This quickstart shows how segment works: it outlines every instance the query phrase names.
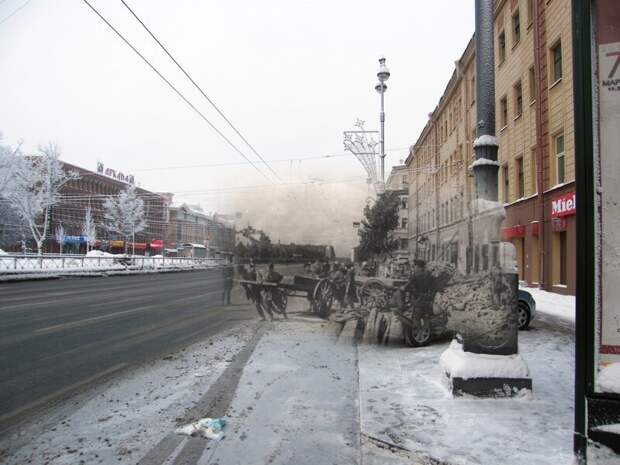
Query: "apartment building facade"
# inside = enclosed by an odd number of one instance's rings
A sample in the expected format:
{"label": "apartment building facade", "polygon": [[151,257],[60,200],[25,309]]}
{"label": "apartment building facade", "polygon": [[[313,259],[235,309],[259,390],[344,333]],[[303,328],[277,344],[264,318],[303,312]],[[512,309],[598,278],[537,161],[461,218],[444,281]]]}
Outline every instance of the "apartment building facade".
{"label": "apartment building facade", "polygon": [[234,219],[225,215],[210,215],[203,211],[200,206],[183,203],[179,205],[172,205],[169,209],[169,219],[165,234],[164,240],[167,251],[177,253],[182,250],[185,244],[191,244],[205,248],[208,257],[214,257],[221,253],[233,253],[235,242],[235,230]]}
{"label": "apartment building facade", "polygon": [[[65,234],[65,251],[82,252],[86,250],[86,238],[82,232],[86,210],[90,207],[93,220],[96,226],[97,240],[94,246],[101,249],[114,252],[123,252],[126,246],[124,238],[106,228],[103,204],[107,198],[116,196],[130,185],[126,179],[121,180],[106,174],[98,168],[96,172],[62,161],[63,170],[77,173],[80,178],[67,182],[61,189],[58,203],[51,209],[50,220],[50,239],[46,240],[45,252],[58,252],[60,248],[53,236],[58,226],[63,226]],[[137,195],[144,202],[145,222],[145,229],[135,234],[135,243],[128,243],[128,248],[138,254],[160,254],[163,246],[162,241],[168,221],[168,199],[167,195],[152,192],[137,186],[136,191]]]}
{"label": "apartment building facade", "polygon": [[[575,214],[574,155],[571,52],[570,0],[498,0],[495,4],[495,49],[496,126],[499,149],[499,200],[505,203],[506,218],[502,226],[502,238],[515,244],[520,280],[555,292],[575,294]],[[468,220],[474,188],[470,166],[473,160],[473,143],[476,133],[475,95],[476,83],[474,41],[472,37],[460,59],[437,106],[429,116],[429,120],[410,152],[406,162],[411,180],[410,195],[410,254],[416,256],[419,238],[428,239],[425,258],[447,260],[466,269],[465,247],[473,238],[461,236],[464,229],[457,226]]]}
{"label": "apartment building facade", "polygon": [[403,164],[392,167],[386,183],[386,191],[395,191],[399,198],[398,226],[394,231],[394,237],[398,242],[399,246],[396,253],[400,255],[408,255],[409,251],[409,197],[409,173],[406,165]]}

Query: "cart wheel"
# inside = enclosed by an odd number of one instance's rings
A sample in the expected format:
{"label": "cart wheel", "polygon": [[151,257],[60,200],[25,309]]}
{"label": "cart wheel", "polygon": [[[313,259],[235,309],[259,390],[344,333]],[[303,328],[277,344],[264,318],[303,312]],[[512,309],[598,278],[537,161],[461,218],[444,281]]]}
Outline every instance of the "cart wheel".
{"label": "cart wheel", "polygon": [[383,344],[386,332],[387,332],[389,324],[388,316],[384,313],[380,313],[377,318],[375,326],[375,331],[376,343],[380,345]]}
{"label": "cart wheel", "polygon": [[378,279],[369,279],[363,284],[359,290],[359,300],[361,305],[367,305],[372,299],[378,304],[387,300],[387,296],[388,290],[384,283],[383,283]]}
{"label": "cart wheel", "polygon": [[322,318],[327,318],[330,312],[334,297],[334,292],[332,283],[327,279],[323,278],[316,285],[313,293],[314,311]]}
{"label": "cart wheel", "polygon": [[407,325],[404,330],[406,344],[413,347],[420,347],[425,346],[431,341],[431,335],[430,318],[414,317],[412,326]]}

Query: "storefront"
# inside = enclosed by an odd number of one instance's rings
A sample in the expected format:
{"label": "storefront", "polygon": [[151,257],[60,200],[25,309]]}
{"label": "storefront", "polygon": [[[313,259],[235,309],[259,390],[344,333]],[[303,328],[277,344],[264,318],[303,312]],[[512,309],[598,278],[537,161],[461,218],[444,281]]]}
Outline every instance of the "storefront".
{"label": "storefront", "polygon": [[163,255],[164,245],[164,244],[163,240],[152,240],[149,245],[149,251],[150,251],[149,255],[153,256],[154,255]]}
{"label": "storefront", "polygon": [[[515,247],[519,279],[529,286],[542,286],[545,290],[565,294],[575,294],[575,233],[576,200],[575,196],[574,183],[570,183],[547,192],[542,196],[544,217],[541,225],[539,196],[533,196],[506,206],[506,218],[502,226],[502,239],[513,243]],[[541,277],[541,265],[543,273]]]}

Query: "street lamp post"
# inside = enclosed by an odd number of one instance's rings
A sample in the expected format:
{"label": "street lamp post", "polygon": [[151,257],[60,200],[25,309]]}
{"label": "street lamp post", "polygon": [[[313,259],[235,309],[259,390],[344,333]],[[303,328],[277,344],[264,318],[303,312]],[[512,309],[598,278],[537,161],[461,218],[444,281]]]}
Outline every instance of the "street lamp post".
{"label": "street lamp post", "polygon": [[381,174],[381,181],[385,183],[385,173],[384,169],[385,161],[385,140],[384,125],[385,121],[384,102],[384,94],[387,89],[387,85],[384,83],[390,78],[390,72],[385,64],[386,58],[382,55],[379,59],[380,66],[377,75],[379,82],[375,86],[375,90],[380,94],[381,98],[380,121],[380,140]]}

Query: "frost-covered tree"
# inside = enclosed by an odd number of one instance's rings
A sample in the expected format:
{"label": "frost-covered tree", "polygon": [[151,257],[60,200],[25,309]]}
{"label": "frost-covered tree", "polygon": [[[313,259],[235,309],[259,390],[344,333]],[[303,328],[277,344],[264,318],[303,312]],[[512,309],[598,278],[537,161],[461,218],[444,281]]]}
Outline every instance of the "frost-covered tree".
{"label": "frost-covered tree", "polygon": [[19,157],[13,172],[13,179],[11,187],[5,195],[17,213],[27,225],[37,246],[38,254],[41,255],[44,243],[49,234],[50,218],[50,209],[58,203],[60,190],[65,184],[71,180],[79,179],[79,175],[74,172],[65,171],[59,159],[59,151],[56,145],[51,143],[46,146],[39,148],[39,156]]}
{"label": "frost-covered tree", "polygon": [[21,160],[19,157],[20,153],[21,141],[15,149],[10,146],[2,143],[2,135],[0,132],[0,197],[5,196],[12,187],[14,183],[14,175],[18,165]]}
{"label": "frost-covered tree", "polygon": [[127,243],[130,237],[145,229],[146,225],[145,219],[144,204],[143,200],[138,197],[134,185],[129,185],[126,189],[120,192],[118,196],[106,199],[104,203],[104,217],[106,221],[106,229],[123,237],[125,241],[125,253],[127,253]]}
{"label": "frost-covered tree", "polygon": [[86,238],[87,248],[87,252],[89,251],[91,246],[93,245],[97,238],[96,225],[92,215],[92,211],[90,206],[88,206],[85,211],[85,215],[84,220],[82,224],[82,233]]}
{"label": "frost-covered tree", "polygon": [[66,239],[65,236],[65,232],[64,227],[60,223],[56,228],[54,233],[54,237],[59,246],[59,250],[61,255],[63,252],[63,247]]}
{"label": "frost-covered tree", "polygon": [[26,239],[29,235],[28,227],[21,217],[17,213],[13,207],[7,199],[0,198],[0,249],[11,249],[19,242]]}

